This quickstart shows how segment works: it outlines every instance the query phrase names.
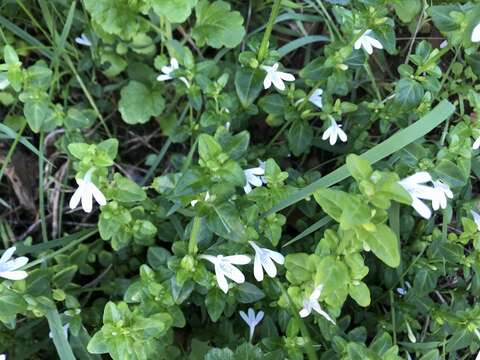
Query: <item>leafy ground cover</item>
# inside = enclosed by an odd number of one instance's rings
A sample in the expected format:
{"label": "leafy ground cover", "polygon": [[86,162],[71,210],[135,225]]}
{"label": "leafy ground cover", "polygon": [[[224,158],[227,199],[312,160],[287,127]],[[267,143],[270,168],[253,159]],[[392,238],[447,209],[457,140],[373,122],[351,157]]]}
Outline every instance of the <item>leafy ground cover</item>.
{"label": "leafy ground cover", "polygon": [[0,359],[205,359],[209,360],[232,359],[387,359],[475,359],[480,347],[480,219],[478,199],[480,128],[476,115],[480,112],[480,5],[467,1],[383,0],[272,0],[242,1],[206,0],[8,0],[0,2],[0,237],[2,241],[0,264]]}

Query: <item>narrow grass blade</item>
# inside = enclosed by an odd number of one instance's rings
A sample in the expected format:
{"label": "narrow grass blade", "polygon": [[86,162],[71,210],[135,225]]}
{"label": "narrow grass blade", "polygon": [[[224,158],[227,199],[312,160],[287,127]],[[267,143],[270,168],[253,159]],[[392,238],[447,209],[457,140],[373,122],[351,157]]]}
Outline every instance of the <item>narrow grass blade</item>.
{"label": "narrow grass blade", "polygon": [[294,243],[300,240],[321,228],[322,227],[328,224],[331,220],[330,216],[325,216],[303,231],[298,235],[283,245],[282,247],[285,247]]}
{"label": "narrow grass blade", "polygon": [[[25,137],[21,136],[19,140],[19,142],[29,149],[31,151],[38,157],[42,156],[39,151],[32,143],[28,141]],[[1,123],[0,124],[0,132],[2,132],[12,139],[16,139],[18,135],[18,134],[9,127]],[[48,164],[54,166],[45,158],[43,158],[43,161],[47,162]]]}
{"label": "narrow grass blade", "polygon": [[33,245],[27,246],[20,242],[15,243],[16,249],[16,255],[20,256],[27,255],[35,255],[48,250],[65,246],[76,240],[80,239],[85,239],[91,236],[98,231],[95,229],[85,229],[70,235],[68,235],[58,239],[48,241],[47,243],[40,243]]}
{"label": "narrow grass blade", "polygon": [[279,48],[278,51],[281,57],[285,56],[285,55],[309,44],[317,42],[328,42],[330,41],[329,37],[324,36],[320,35],[309,35],[294,40]]}
{"label": "narrow grass blade", "polygon": [[[361,156],[373,164],[394,153],[428,133],[437,126],[451,116],[455,109],[454,105],[447,100],[443,100],[425,116],[406,128],[399,131],[391,137],[362,154]],[[299,190],[284,200],[276,204],[264,214],[265,216],[271,213],[277,212],[291,205],[296,203],[309,196],[319,188],[327,188],[349,177],[349,173],[345,164],[337,169],[307,186]]]}
{"label": "narrow grass blade", "polygon": [[63,328],[58,310],[56,308],[49,310],[46,314],[46,316],[52,336],[53,341],[58,353],[60,360],[75,360],[75,357],[65,334]]}
{"label": "narrow grass blade", "polygon": [[0,14],[0,26],[4,26],[8,30],[16,35],[25,41],[29,44],[37,48],[40,53],[44,56],[51,60],[53,57],[53,53],[42,43],[34,37],[29,34],[2,16]]}

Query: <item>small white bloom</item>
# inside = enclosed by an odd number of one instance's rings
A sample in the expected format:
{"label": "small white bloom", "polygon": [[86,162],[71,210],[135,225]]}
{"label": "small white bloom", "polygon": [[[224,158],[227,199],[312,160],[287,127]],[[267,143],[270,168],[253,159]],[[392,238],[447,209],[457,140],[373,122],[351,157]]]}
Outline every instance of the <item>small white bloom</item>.
{"label": "small white bloom", "polygon": [[278,264],[283,265],[285,260],[283,255],[278,252],[265,248],[261,248],[256,244],[252,241],[249,241],[250,245],[254,248],[255,252],[254,265],[254,275],[257,281],[262,281],[264,277],[263,270],[264,269],[268,276],[272,278],[276,277],[277,271],[274,261]]}
{"label": "small white bloom", "polygon": [[475,150],[479,149],[480,145],[480,137],[478,137],[474,142],[472,148],[474,150]]}
{"label": "small white bloom", "polygon": [[96,200],[99,205],[104,206],[107,202],[105,196],[91,180],[91,175],[94,169],[90,169],[85,175],[83,179],[76,179],[78,186],[70,200],[69,205],[71,209],[75,209],[81,201],[82,209],[89,214],[92,210],[92,197]]}
{"label": "small white bloom", "polygon": [[480,42],[480,23],[478,23],[474,28],[471,35],[471,41],[474,42]]}
{"label": "small white bloom", "polygon": [[304,300],[304,307],[300,310],[299,314],[302,318],[306,317],[311,314],[312,310],[315,310],[316,312],[335,325],[335,321],[331,318],[329,314],[322,309],[318,301],[322,290],[324,285],[320,285],[315,288],[310,296],[308,300]]}
{"label": "small white bloom", "polygon": [[437,210],[440,208],[445,209],[447,206],[447,197],[451,199],[453,198],[453,194],[449,186],[440,180],[435,180],[437,181],[433,181],[434,190],[436,191],[436,195],[432,200],[432,206],[433,210]]}
{"label": "small white bloom", "polygon": [[358,50],[362,47],[369,55],[373,53],[373,48],[382,49],[383,49],[383,45],[376,39],[370,35],[373,31],[370,29],[368,29],[361,35],[359,39],[356,40],[354,44],[354,48]]}
{"label": "small white bloom", "polygon": [[269,89],[273,82],[273,84],[277,89],[282,91],[285,90],[285,86],[284,81],[294,81],[295,77],[291,74],[284,72],[278,71],[279,63],[276,63],[272,66],[268,66],[262,65],[262,69],[266,71],[266,75],[263,83],[265,89]]}
{"label": "small white bloom", "polygon": [[245,322],[246,322],[249,327],[250,333],[249,339],[252,340],[254,333],[255,327],[260,323],[264,316],[264,311],[259,311],[256,315],[252,308],[248,308],[248,315],[244,312],[243,311],[239,311],[240,315]]}
{"label": "small white bloom", "polygon": [[322,98],[323,90],[321,89],[316,89],[309,98],[309,101],[313,104],[319,108],[322,108],[323,104],[322,102]]}
{"label": "small white bloom", "polygon": [[[195,199],[190,202],[190,203],[193,208],[196,204],[197,204],[199,200],[197,199]],[[204,201],[208,201],[210,197],[210,195],[208,191],[207,191],[204,198]]]}
{"label": "small white bloom", "polygon": [[402,288],[400,287],[396,289],[398,294],[402,296],[406,295],[407,291],[411,288],[411,284],[407,281],[405,281],[405,288]]}
{"label": "small white bloom", "polygon": [[[164,81],[173,79],[171,75],[170,74],[174,71],[178,69],[179,69],[179,64],[177,60],[177,59],[172,57],[170,62],[170,66],[164,65],[161,69],[161,70],[163,74],[158,75],[157,78],[158,81]],[[185,77],[181,77],[179,78],[188,88],[190,85],[188,81]]]}
{"label": "small white bloom", "polygon": [[331,124],[325,131],[322,136],[322,140],[325,140],[329,138],[329,141],[330,145],[334,145],[337,141],[338,137],[342,142],[346,142],[347,140],[347,136],[346,134],[341,128],[342,125],[338,125],[336,121],[332,118],[331,119]]}
{"label": "small white bloom", "polygon": [[441,49],[442,49],[448,46],[448,40],[445,40],[441,42],[439,46]]}
{"label": "small white bloom", "polygon": [[11,280],[20,280],[25,279],[28,275],[26,271],[18,270],[29,262],[28,258],[23,256],[19,257],[15,259],[11,259],[13,255],[16,250],[16,247],[10,247],[4,251],[0,259],[0,277]]}
{"label": "small white bloom", "polygon": [[244,174],[246,179],[246,182],[244,186],[244,190],[246,194],[250,193],[252,190],[252,186],[257,187],[258,187],[262,186],[265,182],[264,176],[265,174],[265,163],[260,161],[260,166],[253,168],[251,168],[244,170]]}
{"label": "small white bloom", "polygon": [[[63,331],[65,335],[65,336],[68,340],[69,323],[66,323],[63,327]],[[53,335],[51,331],[49,333],[49,338],[53,339]]]}
{"label": "small white bloom", "polygon": [[80,45],[91,47],[92,45],[92,44],[89,38],[83,33],[82,33],[80,37],[76,37],[75,40],[76,43]]}
{"label": "small white bloom", "polygon": [[6,360],[7,358],[5,354],[0,354],[0,360]]}
{"label": "small white bloom", "polygon": [[227,293],[229,288],[228,283],[226,277],[230,279],[239,284],[244,283],[245,278],[242,272],[233,265],[243,265],[248,264],[251,260],[249,256],[245,255],[237,255],[227,256],[219,255],[215,256],[207,255],[200,255],[199,257],[209,261],[214,265],[217,282],[221,290],[225,293]]}
{"label": "small white bloom", "polygon": [[474,221],[477,226],[478,231],[480,231],[480,214],[479,214],[473,210],[471,210],[471,213],[473,217]]}
{"label": "small white bloom", "polygon": [[432,187],[424,184],[428,182],[432,182],[432,179],[429,173],[425,172],[419,172],[398,182],[410,195],[412,199],[412,206],[420,215],[426,219],[429,219],[431,216],[431,211],[427,205],[419,199],[432,200],[438,196],[438,192]]}

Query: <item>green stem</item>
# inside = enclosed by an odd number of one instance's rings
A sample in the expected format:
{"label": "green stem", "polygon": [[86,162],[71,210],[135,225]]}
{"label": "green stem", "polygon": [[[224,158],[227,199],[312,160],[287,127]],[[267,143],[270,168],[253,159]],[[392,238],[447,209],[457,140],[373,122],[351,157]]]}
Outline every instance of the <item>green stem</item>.
{"label": "green stem", "polygon": [[395,311],[394,300],[393,291],[391,290],[389,290],[390,301],[391,309],[391,317],[393,332],[393,343],[395,346],[397,342],[396,327]]}
{"label": "green stem", "polygon": [[260,47],[258,54],[258,61],[261,63],[265,58],[267,54],[268,49],[269,41],[275,20],[279,12],[281,5],[281,0],[275,0],[272,9],[263,38]]}
{"label": "green stem", "polygon": [[[330,16],[327,10],[324,6],[322,1],[320,0],[315,1],[317,2],[317,3],[320,7],[325,17],[326,21],[328,27],[333,29],[339,39],[343,41],[343,38],[340,32],[335,24],[333,20]],[[333,33],[330,34],[333,35]]]}
{"label": "green stem", "polygon": [[39,177],[39,210],[41,225],[41,230],[43,242],[48,242],[47,228],[46,223],[45,215],[44,192],[44,160],[43,162],[44,156],[44,133],[42,129],[40,132],[39,151],[40,153],[38,165]]}
{"label": "green stem", "polygon": [[382,97],[378,87],[375,79],[371,70],[370,66],[367,61],[367,63],[364,64],[364,67],[370,79],[376,95],[378,100],[381,102],[382,101]]}
{"label": "green stem", "polygon": [[302,319],[299,317],[298,312],[295,308],[292,301],[284,287],[282,283],[278,280],[276,280],[277,285],[279,286],[283,295],[287,298],[290,310],[291,313],[296,320],[299,325],[300,330],[303,338],[305,342],[305,349],[307,353],[308,360],[318,360],[315,349],[314,349],[310,334],[307,327]]}
{"label": "green stem", "polygon": [[1,168],[0,171],[0,181],[2,180],[3,176],[4,173],[8,164],[9,164],[14,151],[19,141],[26,126],[26,122],[24,122],[14,141],[9,150],[5,158]]}
{"label": "green stem", "polygon": [[195,218],[194,216],[193,224],[191,230],[188,246],[188,254],[193,255],[197,253],[198,249],[197,245],[198,241],[199,234],[201,229],[201,217],[196,216]]}

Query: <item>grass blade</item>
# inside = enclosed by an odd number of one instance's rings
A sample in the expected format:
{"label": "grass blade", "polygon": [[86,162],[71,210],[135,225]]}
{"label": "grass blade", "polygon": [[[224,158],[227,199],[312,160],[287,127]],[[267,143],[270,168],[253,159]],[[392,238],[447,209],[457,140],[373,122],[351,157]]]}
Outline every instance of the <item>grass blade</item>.
{"label": "grass blade", "polygon": [[5,27],[5,28],[19,37],[31,45],[37,48],[40,53],[44,56],[51,60],[53,58],[53,54],[49,49],[48,51],[46,46],[38,40],[2,16],[0,14],[0,25]]}
{"label": "grass blade", "polygon": [[327,224],[332,220],[329,216],[325,216],[303,231],[298,235],[283,245],[282,247],[285,247],[294,243],[298,241],[316,231]]}
{"label": "grass blade", "polygon": [[280,53],[280,57],[283,57],[289,53],[294,51],[309,44],[317,42],[328,42],[330,41],[329,37],[324,36],[320,35],[309,35],[294,40],[281,47],[278,50],[279,55]]}
{"label": "grass blade", "polygon": [[58,353],[60,360],[75,360],[75,357],[69,343],[67,338],[65,335],[61,321],[60,316],[57,309],[53,308],[46,313],[46,316],[52,336],[53,341]]}
{"label": "grass blade", "polygon": [[[425,116],[406,128],[399,131],[391,137],[362,154],[361,156],[373,164],[394,153],[428,133],[437,126],[451,116],[455,109],[454,105],[447,100],[443,100]],[[299,190],[284,200],[276,204],[264,214],[264,216],[281,210],[304,199],[320,188],[327,188],[349,177],[349,173],[345,164],[337,169],[307,186]]]}

